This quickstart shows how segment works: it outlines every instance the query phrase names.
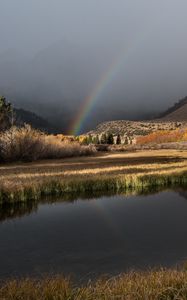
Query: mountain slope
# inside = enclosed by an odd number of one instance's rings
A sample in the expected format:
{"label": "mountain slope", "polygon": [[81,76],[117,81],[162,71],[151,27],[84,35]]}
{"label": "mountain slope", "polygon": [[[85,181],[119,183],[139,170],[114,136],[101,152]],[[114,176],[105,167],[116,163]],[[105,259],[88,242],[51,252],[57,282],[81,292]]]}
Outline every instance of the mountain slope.
{"label": "mountain slope", "polygon": [[154,121],[132,121],[122,120],[118,120],[116,121],[111,121],[102,123],[97,126],[95,130],[89,132],[88,134],[92,134],[93,135],[97,134],[99,135],[103,133],[111,133],[115,135],[119,134],[123,136],[133,137],[145,135],[158,130],[174,130],[179,127],[183,126],[182,122],[178,122],[158,121],[160,120]]}
{"label": "mountain slope", "polygon": [[187,97],[184,97],[186,98],[180,100],[176,103],[170,108],[162,114],[160,115],[159,119],[164,121],[168,121],[175,122],[175,121],[180,122],[187,122]]}
{"label": "mountain slope", "polygon": [[16,120],[15,123],[19,126],[24,124],[25,123],[29,124],[34,128],[47,132],[52,133],[57,131],[57,129],[46,120],[43,118],[32,112],[24,110],[25,109],[14,109],[15,119]]}

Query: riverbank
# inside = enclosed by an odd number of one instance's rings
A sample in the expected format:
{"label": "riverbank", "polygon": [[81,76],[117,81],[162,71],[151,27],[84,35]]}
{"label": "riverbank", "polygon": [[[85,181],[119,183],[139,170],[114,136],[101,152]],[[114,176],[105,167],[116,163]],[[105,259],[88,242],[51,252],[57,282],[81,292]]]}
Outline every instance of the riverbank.
{"label": "riverbank", "polygon": [[9,300],[13,300],[17,299],[21,300],[30,299],[45,300],[49,299],[53,300],[57,299],[66,300],[70,299],[85,300],[94,300],[98,299],[103,300],[119,299],[138,300],[147,299],[151,300],[170,299],[187,299],[187,272],[182,270],[161,270],[159,271],[151,271],[143,273],[141,272],[131,272],[111,279],[105,278],[77,287],[68,279],[63,278],[62,276],[37,280],[32,279],[18,280],[11,280],[0,284],[0,299]]}
{"label": "riverbank", "polygon": [[127,153],[98,153],[93,156],[73,158],[57,160],[48,160],[31,163],[2,164],[0,167],[0,202],[15,202],[41,199],[41,197],[50,195],[61,196],[71,193],[78,193],[104,191],[119,192],[125,192],[129,190],[133,190],[138,193],[148,190],[153,190],[158,187],[187,186],[187,151],[171,150],[150,150],[146,151],[139,151]]}

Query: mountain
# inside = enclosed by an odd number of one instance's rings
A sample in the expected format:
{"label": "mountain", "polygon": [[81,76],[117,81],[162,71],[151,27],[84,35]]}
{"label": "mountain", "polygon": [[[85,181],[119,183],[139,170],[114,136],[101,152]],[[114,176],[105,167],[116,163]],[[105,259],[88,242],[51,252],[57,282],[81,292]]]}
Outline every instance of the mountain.
{"label": "mountain", "polygon": [[15,121],[16,125],[20,126],[24,124],[24,123],[29,124],[34,128],[50,133],[58,132],[58,129],[43,118],[32,112],[22,109],[14,109]]}
{"label": "mountain", "polygon": [[166,111],[159,116],[159,119],[164,121],[179,122],[187,122],[187,97],[185,97],[177,102],[171,107]]}

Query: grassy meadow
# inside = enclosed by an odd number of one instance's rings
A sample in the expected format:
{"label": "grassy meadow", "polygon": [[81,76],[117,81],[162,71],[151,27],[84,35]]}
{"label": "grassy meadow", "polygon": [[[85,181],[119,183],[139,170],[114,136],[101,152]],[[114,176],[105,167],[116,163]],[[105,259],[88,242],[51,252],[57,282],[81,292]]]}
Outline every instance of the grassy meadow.
{"label": "grassy meadow", "polygon": [[148,190],[152,191],[158,187],[187,186],[187,151],[169,150],[152,150],[144,151],[113,153],[97,153],[91,156],[66,158],[62,159],[45,160],[29,163],[21,163],[1,164],[0,169],[0,198],[1,202],[15,202],[41,199],[41,197],[50,195],[61,196],[71,193],[95,192],[99,191],[124,192],[133,191],[137,193]]}
{"label": "grassy meadow", "polygon": [[63,278],[62,276],[37,280],[32,279],[12,280],[0,283],[0,299],[7,300],[53,300],[116,300],[114,299],[126,300],[183,300],[187,299],[187,271],[183,270],[166,270],[162,269],[157,271],[139,272],[131,272],[111,279],[105,278],[100,279],[95,282],[89,282],[80,286],[76,286],[68,279]]}

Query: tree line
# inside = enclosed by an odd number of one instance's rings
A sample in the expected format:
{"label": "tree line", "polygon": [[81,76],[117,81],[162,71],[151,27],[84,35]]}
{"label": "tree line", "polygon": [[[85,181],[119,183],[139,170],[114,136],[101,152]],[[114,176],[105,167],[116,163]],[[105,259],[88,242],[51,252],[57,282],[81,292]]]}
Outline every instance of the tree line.
{"label": "tree line", "polygon": [[[110,133],[102,133],[101,135],[97,134],[98,135],[93,135],[89,134],[89,135],[83,137],[81,141],[81,143],[86,144],[110,144],[108,145],[117,144],[122,144],[121,134],[117,134],[117,137],[113,136],[115,135],[113,134],[109,132]],[[128,140],[126,137],[125,142],[125,144],[128,144]]]}

